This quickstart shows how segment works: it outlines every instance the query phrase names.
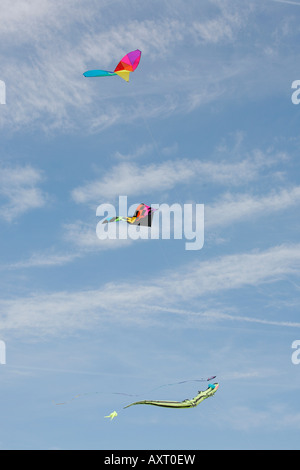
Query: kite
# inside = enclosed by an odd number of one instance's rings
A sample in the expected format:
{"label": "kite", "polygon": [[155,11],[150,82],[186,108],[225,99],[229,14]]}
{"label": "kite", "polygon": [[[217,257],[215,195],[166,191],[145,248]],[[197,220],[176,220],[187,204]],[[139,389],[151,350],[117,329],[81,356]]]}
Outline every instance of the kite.
{"label": "kite", "polygon": [[176,401],[164,401],[148,400],[138,401],[130,404],[124,407],[125,408],[135,405],[142,404],[158,406],[162,407],[177,408],[189,408],[198,406],[202,401],[214,395],[219,387],[218,382],[213,384],[209,384],[208,388],[204,391],[199,391],[197,396],[191,399],[186,399],[180,402]]}
{"label": "kite", "polygon": [[133,216],[131,217],[121,217],[123,216],[116,217],[112,217],[108,218],[101,223],[106,223],[113,222],[124,221],[132,225],[145,226],[151,227],[153,216],[153,214],[156,209],[152,209],[151,207],[142,203],[140,204],[139,204]]}
{"label": "kite", "polygon": [[101,70],[91,70],[82,74],[86,77],[101,77],[117,75],[124,79],[125,81],[129,82],[129,77],[130,73],[136,69],[139,64],[141,55],[141,51],[137,49],[137,50],[130,52],[124,56],[118,64],[113,72],[109,71]]}
{"label": "kite", "polygon": [[104,417],[106,418],[110,418],[110,420],[111,420],[119,415],[116,413],[118,412],[114,411],[113,412],[106,416]]}

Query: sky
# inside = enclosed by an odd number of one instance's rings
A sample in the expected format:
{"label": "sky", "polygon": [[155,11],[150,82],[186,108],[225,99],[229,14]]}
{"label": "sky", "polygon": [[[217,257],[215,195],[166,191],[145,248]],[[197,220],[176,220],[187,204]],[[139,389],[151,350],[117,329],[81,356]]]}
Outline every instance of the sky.
{"label": "sky", "polygon": [[[299,79],[300,2],[273,0],[189,0],[188,8],[183,0],[116,1],[88,0],[2,0],[0,7],[0,79],[2,102],[0,106],[0,231],[1,235],[0,342],[0,449],[97,449],[101,450],[160,449],[299,449],[300,413],[300,363],[291,359],[300,334],[300,216],[299,109],[292,84]],[[186,250],[186,238],[175,239],[176,224],[170,223],[170,238],[164,238],[159,225],[162,210],[154,214],[159,236],[99,240],[96,230],[100,221],[98,206],[111,204],[118,215],[120,196],[127,197],[128,208],[137,204],[204,207],[204,244],[198,249]],[[220,388],[196,408],[175,410],[141,405],[122,408],[137,399],[184,400],[207,388],[206,378],[215,375]],[[142,61],[127,82],[116,76],[88,79],[82,73],[90,69],[112,70],[127,52],[140,48]],[[105,417],[115,410],[119,415],[111,421]]]}

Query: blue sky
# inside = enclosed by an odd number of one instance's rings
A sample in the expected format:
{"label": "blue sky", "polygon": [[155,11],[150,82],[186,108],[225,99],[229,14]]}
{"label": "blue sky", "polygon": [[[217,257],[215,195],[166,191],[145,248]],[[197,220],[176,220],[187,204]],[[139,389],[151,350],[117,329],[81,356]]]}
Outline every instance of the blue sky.
{"label": "blue sky", "polygon": [[[0,340],[6,344],[6,364],[0,364],[0,449],[299,449],[300,413],[299,409],[300,365],[292,364],[292,342],[300,338],[299,303],[300,232],[299,213],[300,194],[299,131],[300,107],[292,103],[292,82],[299,79],[299,7],[292,1],[189,0],[189,7],[181,0],[138,1],[48,0],[14,1],[2,0],[0,8],[0,79],[6,83],[6,104],[0,105],[1,149],[0,182],[1,269],[0,298]],[[118,207],[119,195],[126,195],[130,204],[205,204],[205,241],[202,250],[186,251],[185,240],[99,240],[96,235],[98,205],[109,203]],[[160,385],[215,375],[220,385],[217,394],[193,410],[175,410],[138,406],[122,410],[133,398],[114,393],[138,394],[140,398],[181,400],[194,395],[207,384],[193,382],[151,391]],[[81,73],[92,68],[113,69],[124,54],[137,48],[142,51],[141,63],[127,83],[117,77],[86,80]],[[119,416],[112,421],[103,418],[115,409]]]}

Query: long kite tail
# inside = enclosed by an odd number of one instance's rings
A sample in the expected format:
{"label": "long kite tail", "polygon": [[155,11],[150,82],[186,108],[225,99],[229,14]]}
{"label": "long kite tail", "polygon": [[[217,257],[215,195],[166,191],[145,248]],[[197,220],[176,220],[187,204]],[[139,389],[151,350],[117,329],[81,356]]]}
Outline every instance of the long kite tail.
{"label": "long kite tail", "polygon": [[146,405],[150,405],[162,407],[175,408],[186,408],[193,407],[192,400],[187,400],[180,402],[176,401],[172,401],[146,400],[138,401],[130,404],[124,407],[124,409],[134,405],[142,404]]}
{"label": "long kite tail", "polygon": [[198,406],[201,402],[210,397],[214,395],[218,388],[220,384],[216,383],[214,384],[210,384],[205,391],[199,391],[197,396],[191,399],[186,399],[180,402],[176,401],[144,400],[135,402],[128,405],[123,408],[127,408],[131,406],[140,404],[157,406],[161,407],[176,408],[189,408]]}

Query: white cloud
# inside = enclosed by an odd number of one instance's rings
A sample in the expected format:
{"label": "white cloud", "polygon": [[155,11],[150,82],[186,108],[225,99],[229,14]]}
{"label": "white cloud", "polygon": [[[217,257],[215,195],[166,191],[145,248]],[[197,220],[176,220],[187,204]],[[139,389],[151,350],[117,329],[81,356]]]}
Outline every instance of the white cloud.
{"label": "white cloud", "polygon": [[0,216],[10,222],[22,214],[30,210],[43,207],[46,202],[46,195],[37,185],[42,182],[43,177],[40,171],[29,166],[24,167],[18,166],[13,168],[4,167],[0,168],[0,197],[4,200],[0,206]]}
{"label": "white cloud", "polygon": [[[123,152],[117,151],[114,156],[119,160],[122,161],[138,159],[147,155],[151,154],[155,147],[154,144],[145,144],[141,146],[136,148],[132,153],[126,154],[121,153]],[[176,146],[172,146],[174,147],[164,149],[165,153],[166,154],[177,151],[176,150]]]}
{"label": "white cloud", "polygon": [[[16,127],[34,124],[43,127],[45,132],[55,129],[70,131],[78,128],[90,132],[97,132],[124,120],[125,114],[127,123],[141,119],[143,115],[165,117],[174,112],[190,112],[194,108],[215,100],[224,93],[227,81],[242,69],[231,66],[217,72],[211,68],[203,79],[200,94],[197,72],[199,64],[194,71],[190,61],[192,56],[181,55],[181,66],[186,71],[178,77],[177,50],[187,42],[195,44],[195,36],[209,43],[223,45],[224,39],[233,37],[240,29],[240,22],[246,19],[245,7],[241,13],[236,5],[230,10],[217,3],[217,19],[190,22],[191,16],[182,4],[176,6],[180,9],[174,14],[169,10],[166,16],[161,15],[150,20],[146,18],[132,19],[129,8],[124,7],[121,2],[113,6],[121,11],[120,19],[116,18],[114,27],[106,17],[105,10],[109,11],[111,2],[99,2],[76,0],[59,1],[54,3],[49,0],[23,2],[18,0],[12,5],[9,1],[3,0],[1,7],[3,11],[1,15],[2,23],[0,34],[6,45],[6,53],[0,59],[5,65],[3,78],[7,84],[8,103],[2,125]],[[85,80],[81,74],[90,67],[110,68],[116,65],[122,54],[138,46],[143,51],[143,83],[137,80],[134,90],[135,101],[128,99],[128,87],[123,83],[113,80]],[[26,54],[20,53],[23,47],[27,47]],[[189,86],[182,86],[183,81]],[[98,84],[106,83],[103,87]]]}
{"label": "white cloud", "polygon": [[155,164],[141,166],[131,163],[122,163],[112,168],[102,179],[93,181],[73,190],[72,195],[75,201],[79,203],[94,201],[101,201],[105,197],[105,202],[119,195],[144,194],[150,191],[164,190],[172,188],[178,181],[185,182],[192,178],[194,173],[192,166],[181,160],[165,162],[159,165]]}
{"label": "white cloud", "polygon": [[195,35],[196,39],[201,40],[205,43],[214,43],[214,44],[226,41],[231,41],[235,38],[236,34],[241,28],[245,20],[239,13],[232,14],[225,12],[219,16],[212,19],[201,21],[194,21],[192,25],[193,31]]}
{"label": "white cloud", "polygon": [[[0,34],[6,49],[0,58],[3,65],[2,79],[7,83],[7,106],[1,116],[1,126],[17,129],[33,124],[47,132],[58,130],[71,133],[79,129],[83,132],[98,132],[108,127],[124,122],[125,115],[127,124],[141,120],[143,116],[164,118],[175,113],[189,113],[200,106],[215,103],[220,99],[249,95],[249,89],[245,89],[244,78],[251,77],[247,82],[256,93],[273,93],[269,83],[274,76],[274,70],[263,68],[259,90],[257,86],[257,70],[261,70],[262,55],[252,55],[235,40],[246,27],[248,36],[253,37],[249,16],[253,8],[250,4],[241,6],[238,2],[209,2],[200,9],[197,1],[187,10],[183,2],[176,2],[176,7],[171,9],[166,2],[159,6],[164,13],[151,19],[139,10],[140,17],[133,19],[129,8],[120,2],[71,0],[52,2],[48,0],[31,0],[25,2],[18,0],[12,4],[7,0],[3,0],[1,13],[2,25]],[[143,50],[142,67],[138,71],[134,86],[128,86],[120,80],[85,80],[81,74],[89,68],[114,68],[121,54],[137,47]],[[218,60],[212,61],[207,46],[222,51],[229,40],[237,58],[229,62],[222,53],[218,55]],[[111,3],[120,13],[111,26]],[[276,95],[282,75],[276,73]],[[260,50],[267,50],[265,42]],[[180,74],[177,68],[180,59]],[[99,18],[102,24],[99,30]],[[191,44],[187,51],[186,44]]]}
{"label": "white cloud", "polygon": [[[214,182],[231,185],[240,185],[249,180],[255,179],[261,167],[271,165],[277,159],[263,159],[260,153],[260,158],[256,160],[255,158],[242,161],[236,164],[229,163],[195,162],[195,169],[191,163],[177,161],[169,162],[156,166],[137,166],[126,162],[116,166],[114,171],[113,184],[108,183],[109,178],[105,176],[102,180],[95,181],[73,191],[73,196],[76,202],[89,202],[98,197],[103,200],[107,190],[112,199],[116,197],[117,191],[124,192],[128,190],[129,195],[144,191],[150,193],[153,189],[163,191],[179,182],[188,182],[194,178],[206,181],[210,179]],[[213,203],[205,204],[205,220],[206,240],[210,239],[214,243],[222,243],[224,239],[214,236],[211,230],[241,221],[256,218],[295,207],[300,201],[300,187],[295,187],[279,189],[268,194],[259,196],[246,193],[226,193]],[[63,225],[63,240],[69,244],[66,253],[53,250],[43,253],[35,253],[29,259],[17,262],[7,266],[9,268],[21,268],[63,265],[94,251],[114,249],[131,246],[133,242],[126,233],[126,225],[119,224],[116,239],[99,240],[96,233],[97,219],[93,222],[77,221]],[[182,229],[182,219],[174,218],[179,225],[171,226],[171,232]],[[157,224],[153,224],[153,233],[157,230],[158,238],[162,236],[160,224],[157,219]],[[162,205],[159,212],[165,212]],[[73,247],[69,253],[70,243]],[[135,179],[140,182],[135,184]],[[185,174],[181,170],[185,169]],[[124,228],[124,234],[121,233]]]}
{"label": "white cloud", "polygon": [[262,252],[230,255],[205,262],[190,264],[184,273],[180,270],[171,274],[165,279],[159,281],[160,288],[168,292],[172,289],[174,301],[177,296],[183,300],[229,289],[235,289],[247,286],[255,286],[259,284],[284,279],[286,275],[292,274],[296,275],[300,265],[300,245],[295,245],[287,246],[283,245]]}
{"label": "white cloud", "polygon": [[179,184],[187,184],[194,181],[201,182],[211,182],[217,184],[235,186],[239,186],[253,180],[258,176],[260,171],[271,166],[280,159],[283,158],[281,154],[272,156],[263,153],[259,151],[255,151],[251,156],[243,160],[232,163],[224,160],[214,161],[205,161],[184,158],[175,160],[169,160],[159,164],[139,165],[129,162],[123,162],[111,168],[101,179],[88,182],[82,186],[74,189],[72,192],[73,199],[79,203],[94,202],[94,203],[101,202],[105,197],[105,202],[111,200],[120,195],[145,194],[172,189]]}
{"label": "white cloud", "polygon": [[298,2],[287,0],[270,0],[277,3],[281,3],[295,5],[300,6],[300,2]]}
{"label": "white cloud", "polygon": [[274,191],[270,194],[259,197],[247,194],[230,194],[230,193],[223,195],[221,200],[206,206],[205,219],[205,224],[207,228],[212,228],[231,224],[238,221],[269,214],[273,212],[285,210],[300,203],[300,187],[296,186],[289,189],[282,189],[278,191]]}
{"label": "white cloud", "polygon": [[70,27],[73,22],[78,21],[82,22],[92,14],[89,8],[82,8],[82,0],[57,0],[54,2],[50,0],[28,0],[25,2],[22,0],[15,0],[13,3],[8,0],[2,0],[0,8],[1,16],[1,23],[0,36],[4,36],[8,47],[10,43],[18,45],[28,40],[43,43],[49,39],[49,35],[51,31],[62,32]]}
{"label": "white cloud", "polygon": [[[36,293],[30,296],[0,301],[1,319],[1,330],[22,331],[29,329],[32,334],[65,334],[77,329],[93,328],[97,325],[118,322],[142,324],[157,321],[155,314],[164,310],[176,316],[183,316],[186,326],[199,320],[208,322],[229,321],[248,322],[285,327],[300,327],[300,324],[285,319],[260,318],[256,315],[252,317],[229,313],[214,300],[217,294],[228,290],[259,286],[266,283],[277,282],[291,276],[299,276],[300,258],[300,245],[282,245],[265,251],[224,256],[204,262],[194,262],[177,269],[176,272],[165,272],[154,278],[131,282],[108,283],[99,289],[71,292]],[[199,301],[201,306],[199,314],[195,308]],[[192,303],[195,310],[189,310],[187,306]],[[161,314],[159,318],[160,324],[165,320]],[[180,309],[181,301],[185,307]],[[215,301],[215,308],[210,307]]]}
{"label": "white cloud", "polygon": [[18,269],[27,268],[46,267],[61,266],[73,261],[80,256],[80,253],[73,252],[71,253],[53,253],[35,253],[26,260],[17,262],[2,266],[2,269]]}
{"label": "white cloud", "polygon": [[[279,403],[277,404],[271,404],[267,405],[262,409],[258,409],[245,405],[236,405],[227,410],[226,417],[224,414],[220,417],[220,421],[226,420],[226,427],[229,423],[233,428],[240,431],[249,431],[255,429],[259,429],[260,431],[272,428],[276,430],[286,428],[291,428],[296,429],[300,427],[300,413],[293,411],[288,405]],[[284,448],[286,444],[282,442],[275,447],[278,449]]]}
{"label": "white cloud", "polygon": [[[137,243],[138,240],[133,240],[127,237],[126,224],[118,226],[117,239],[108,239],[101,240],[97,237],[96,230],[96,225],[79,220],[69,224],[64,224],[63,229],[63,241],[67,243],[68,248],[64,251],[53,248],[44,252],[36,252],[32,254],[27,258],[13,263],[2,264],[1,270],[12,269],[43,268],[48,268],[60,266],[64,266],[91,253],[108,250],[114,250],[129,246],[133,243]],[[122,231],[124,232],[122,239]]]}
{"label": "white cloud", "polygon": [[[71,243],[78,248],[78,254],[82,255],[90,251],[97,250],[117,249],[121,247],[131,245],[134,240],[128,239],[122,239],[121,237],[116,239],[109,239],[99,240],[96,233],[96,224],[92,224],[88,223],[78,220],[76,222],[64,225],[64,239],[69,243]],[[126,224],[122,225],[122,223],[118,228],[120,235],[123,228],[127,229],[126,228]],[[124,229],[124,235],[125,237],[127,232]]]}

